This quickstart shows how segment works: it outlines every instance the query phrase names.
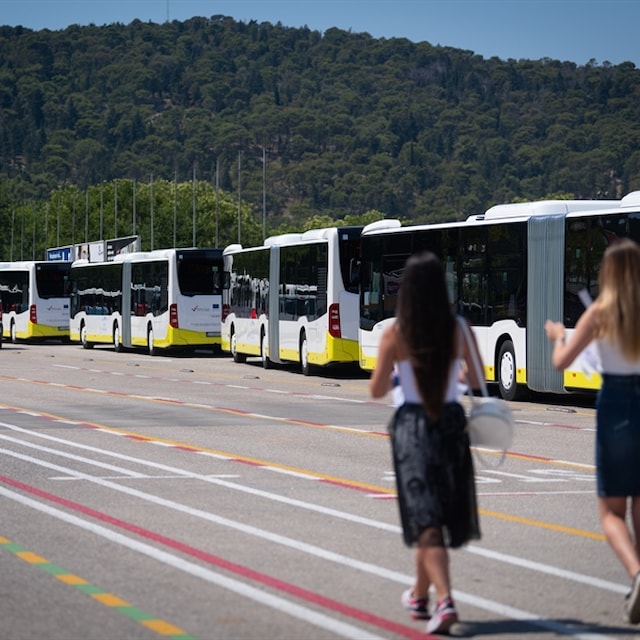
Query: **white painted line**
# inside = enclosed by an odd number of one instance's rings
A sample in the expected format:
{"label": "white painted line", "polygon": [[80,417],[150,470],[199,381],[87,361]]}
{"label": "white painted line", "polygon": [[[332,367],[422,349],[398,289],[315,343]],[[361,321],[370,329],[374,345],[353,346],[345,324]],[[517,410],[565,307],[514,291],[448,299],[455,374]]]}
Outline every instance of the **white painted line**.
{"label": "white painted line", "polygon": [[287,615],[328,631],[338,636],[352,640],[384,640],[383,637],[328,616],[275,595],[269,594],[262,588],[249,585],[186,560],[177,556],[96,524],[1,487],[0,494],[10,499],[92,533],[113,543],[147,556],[162,563],[238,594],[243,597],[262,604]]}

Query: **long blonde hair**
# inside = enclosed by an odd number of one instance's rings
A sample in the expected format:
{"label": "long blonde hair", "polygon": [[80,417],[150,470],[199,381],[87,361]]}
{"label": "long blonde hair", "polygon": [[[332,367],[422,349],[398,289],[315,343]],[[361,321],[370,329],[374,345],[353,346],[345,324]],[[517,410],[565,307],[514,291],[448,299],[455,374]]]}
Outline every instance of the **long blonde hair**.
{"label": "long blonde hair", "polygon": [[640,324],[638,320],[640,316],[640,245],[629,239],[621,239],[608,247],[605,251],[599,274],[599,293],[597,301],[596,328],[596,336],[608,340],[623,351],[628,360],[635,361],[640,360]]}

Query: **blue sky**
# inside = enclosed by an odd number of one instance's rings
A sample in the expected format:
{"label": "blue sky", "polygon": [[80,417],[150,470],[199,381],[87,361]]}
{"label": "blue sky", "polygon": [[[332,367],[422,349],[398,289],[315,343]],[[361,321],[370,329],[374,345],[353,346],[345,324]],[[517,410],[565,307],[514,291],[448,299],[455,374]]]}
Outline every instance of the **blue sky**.
{"label": "blue sky", "polygon": [[359,32],[366,32],[375,37],[405,37],[415,42],[426,41],[434,45],[443,45],[472,51],[486,58],[494,56],[504,59],[534,59],[549,58],[571,61],[582,65],[594,59],[597,64],[630,61],[640,68],[640,46],[637,41],[640,24],[640,0],[228,0],[0,0],[0,25],[23,26],[36,30],[44,28],[59,30],[71,24],[106,24],[116,22],[127,24],[135,19],[160,23],[170,20],[184,20],[194,16],[226,15],[238,20],[277,23],[292,27],[306,27],[323,32],[332,27]]}

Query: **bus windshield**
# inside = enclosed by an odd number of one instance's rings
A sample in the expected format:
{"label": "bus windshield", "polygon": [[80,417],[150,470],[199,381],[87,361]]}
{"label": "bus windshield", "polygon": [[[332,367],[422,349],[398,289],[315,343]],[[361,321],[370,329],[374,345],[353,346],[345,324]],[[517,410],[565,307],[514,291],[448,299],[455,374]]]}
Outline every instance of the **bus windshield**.
{"label": "bus windshield", "polygon": [[360,236],[363,227],[359,226],[353,227],[343,227],[338,229],[338,243],[340,264],[345,291],[358,294],[359,290],[359,284],[356,278],[352,281],[350,272],[352,261],[356,261],[360,256]]}
{"label": "bus windshield", "polygon": [[209,256],[195,252],[191,254],[179,253],[177,257],[177,275],[179,288],[182,294],[187,296],[206,295],[220,295],[225,285],[222,255]]}
{"label": "bus windshield", "polygon": [[36,264],[36,269],[35,278],[38,296],[43,299],[62,298],[67,296],[66,289],[66,284],[69,278],[70,266],[68,263],[59,263],[51,262],[51,263]]}

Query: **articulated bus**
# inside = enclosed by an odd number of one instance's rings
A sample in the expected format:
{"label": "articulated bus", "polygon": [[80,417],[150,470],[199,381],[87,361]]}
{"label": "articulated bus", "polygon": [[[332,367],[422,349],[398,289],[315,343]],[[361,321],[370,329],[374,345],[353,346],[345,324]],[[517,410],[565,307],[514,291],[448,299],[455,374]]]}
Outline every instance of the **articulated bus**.
{"label": "articulated bus", "polygon": [[240,245],[231,245],[225,249],[225,267],[230,273],[231,285],[225,297],[222,327],[222,349],[231,352],[235,362],[244,362],[247,356],[259,356],[267,369],[272,363],[299,362],[303,375],[310,375],[313,367],[358,362],[358,282],[350,280],[352,261],[358,259],[362,226],[325,228],[267,238],[263,246],[244,248]]}
{"label": "articulated bus", "polygon": [[221,340],[222,290],[229,285],[228,274],[224,274],[222,249],[208,248],[186,248],[158,250],[117,255],[111,262],[92,263],[82,260],[75,261],[71,268],[71,287],[70,338],[88,349],[99,343],[112,345],[116,351],[126,348],[143,347],[152,355],[171,348],[189,349],[208,348],[219,349]]}
{"label": "articulated bus", "polygon": [[602,381],[592,357],[581,356],[563,373],[552,367],[551,350],[543,328],[546,319],[563,320],[570,334],[584,309],[583,302],[597,297],[599,267],[605,248],[617,238],[630,237],[640,243],[640,192],[632,192],[621,200],[595,201],[545,201],[498,205],[463,222],[412,226],[381,230],[365,227],[361,239],[360,358],[360,366],[367,371],[374,368],[382,329],[394,319],[397,296],[405,262],[410,254],[429,249],[442,259],[456,312],[467,318],[474,330],[480,348],[487,382],[497,382],[501,396],[509,400],[525,394],[527,390],[549,393],[562,393],[598,389]]}
{"label": "articulated bus", "polygon": [[34,341],[56,339],[65,340],[69,339],[69,299],[67,291],[71,262],[63,261],[19,261],[0,263],[0,302],[3,313],[3,325],[2,336],[9,339],[14,343],[21,340]]}

